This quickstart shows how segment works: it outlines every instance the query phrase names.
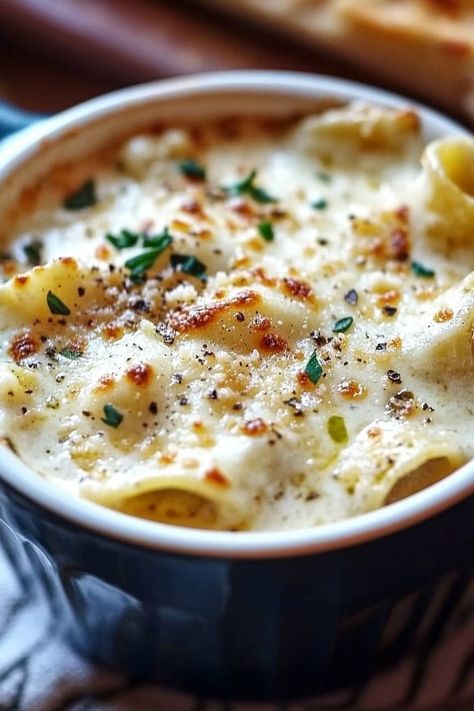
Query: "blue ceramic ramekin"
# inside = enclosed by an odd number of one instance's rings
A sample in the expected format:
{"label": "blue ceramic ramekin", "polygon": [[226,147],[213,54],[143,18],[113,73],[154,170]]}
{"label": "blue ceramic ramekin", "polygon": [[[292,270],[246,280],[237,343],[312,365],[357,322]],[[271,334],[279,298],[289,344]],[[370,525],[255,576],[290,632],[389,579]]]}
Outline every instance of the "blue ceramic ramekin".
{"label": "blue ceramic ramekin", "polygon": [[[9,554],[15,561],[28,560],[23,580],[33,573],[42,582],[68,638],[85,655],[138,677],[150,679],[207,696],[258,699],[295,697],[358,683],[375,670],[393,663],[415,645],[427,651],[435,646],[474,569],[474,463],[468,464],[450,477],[407,499],[362,516],[313,529],[287,532],[235,533],[191,530],[140,520],[69,496],[34,473],[5,447],[0,447],[0,538]],[[0,219],[22,190],[36,181],[55,163],[76,158],[108,141],[154,122],[176,121],[185,116],[204,120],[237,113],[273,116],[313,109],[326,101],[360,98],[398,107],[408,102],[390,94],[340,80],[282,72],[229,72],[161,82],[120,91],[88,102],[28,128],[0,147]],[[459,125],[419,105],[426,138],[467,133]]]}

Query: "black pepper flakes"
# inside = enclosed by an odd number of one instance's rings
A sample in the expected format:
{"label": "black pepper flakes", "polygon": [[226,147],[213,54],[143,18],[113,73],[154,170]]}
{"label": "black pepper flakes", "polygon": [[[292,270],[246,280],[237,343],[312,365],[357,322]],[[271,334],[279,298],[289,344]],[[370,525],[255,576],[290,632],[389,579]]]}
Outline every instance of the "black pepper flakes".
{"label": "black pepper flakes", "polygon": [[158,412],[158,407],[156,402],[155,401],[151,401],[148,407],[149,412],[154,415],[156,415]]}
{"label": "black pepper flakes", "polygon": [[298,398],[294,397],[292,397],[287,400],[283,401],[283,404],[287,405],[295,410],[295,416],[303,416],[304,414],[303,410],[303,406],[301,402]]}
{"label": "black pepper flakes", "polygon": [[317,347],[321,347],[327,344],[328,340],[321,332],[320,330],[315,330],[311,331],[310,336],[314,343]]}
{"label": "black pepper flakes", "polygon": [[390,381],[400,384],[402,381],[400,373],[390,368],[387,372],[387,377],[388,377]]}
{"label": "black pepper flakes", "polygon": [[150,306],[148,302],[147,302],[143,299],[139,299],[130,303],[130,307],[133,311],[138,312],[143,312],[145,313],[150,311]]}
{"label": "black pepper flakes", "polygon": [[397,312],[397,308],[392,306],[386,305],[384,305],[382,309],[383,313],[388,316],[394,316]]}
{"label": "black pepper flakes", "polygon": [[348,304],[353,305],[357,304],[358,298],[358,294],[356,290],[355,289],[351,289],[344,295],[344,299]]}
{"label": "black pepper flakes", "polygon": [[169,329],[165,324],[161,323],[156,326],[155,331],[158,335],[162,337],[164,343],[170,346],[174,344],[175,336],[174,332]]}

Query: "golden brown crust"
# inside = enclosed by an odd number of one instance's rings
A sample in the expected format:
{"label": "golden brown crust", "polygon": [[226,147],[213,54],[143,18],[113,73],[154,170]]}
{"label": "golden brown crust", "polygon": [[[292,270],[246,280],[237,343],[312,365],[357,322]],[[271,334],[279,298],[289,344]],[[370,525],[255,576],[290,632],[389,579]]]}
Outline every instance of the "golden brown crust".
{"label": "golden brown crust", "polygon": [[256,292],[248,290],[240,293],[230,298],[215,302],[202,304],[188,308],[184,308],[175,312],[170,319],[170,327],[181,333],[185,333],[197,329],[205,328],[214,322],[216,318],[234,310],[238,313],[242,309],[248,308],[254,306],[260,302],[260,296]]}

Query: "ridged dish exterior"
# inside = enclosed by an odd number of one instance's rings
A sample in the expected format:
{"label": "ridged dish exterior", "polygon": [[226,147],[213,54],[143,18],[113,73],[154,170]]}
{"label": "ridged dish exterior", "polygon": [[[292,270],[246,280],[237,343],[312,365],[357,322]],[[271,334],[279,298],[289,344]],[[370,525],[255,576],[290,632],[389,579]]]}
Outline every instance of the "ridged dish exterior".
{"label": "ridged dish exterior", "polygon": [[360,682],[377,668],[389,666],[409,651],[428,654],[456,611],[456,606],[474,571],[474,547],[472,543],[474,496],[434,518],[397,534],[354,547],[313,556],[279,558],[272,560],[232,560],[183,556],[126,545],[78,527],[34,504],[3,483],[0,493],[1,542],[16,562],[26,566],[23,582],[27,588],[32,566],[51,601],[51,612],[63,619],[62,631],[84,655],[136,677],[149,679],[206,696],[255,699],[303,696]]}

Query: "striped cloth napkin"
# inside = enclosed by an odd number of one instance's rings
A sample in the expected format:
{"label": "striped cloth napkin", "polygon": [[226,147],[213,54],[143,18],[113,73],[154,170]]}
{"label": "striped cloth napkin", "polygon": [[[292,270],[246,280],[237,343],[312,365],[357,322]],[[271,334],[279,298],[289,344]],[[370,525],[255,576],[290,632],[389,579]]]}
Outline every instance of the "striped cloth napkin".
{"label": "striped cloth napkin", "polygon": [[[361,711],[474,711],[474,586],[464,589],[460,603],[447,622],[439,625],[439,641],[435,651],[423,645],[394,669],[377,676],[360,688],[310,700],[279,704],[234,703],[201,700],[149,684],[134,684],[118,674],[93,666],[69,648],[54,610],[54,600],[46,600],[46,591],[26,565],[26,561],[17,559],[21,554],[17,545],[16,559],[11,553],[13,540],[11,532],[0,521],[0,711],[323,711],[335,709],[357,709]],[[427,612],[436,622],[445,607],[446,595],[441,595],[440,604]],[[10,545],[2,550],[1,540]]]}

